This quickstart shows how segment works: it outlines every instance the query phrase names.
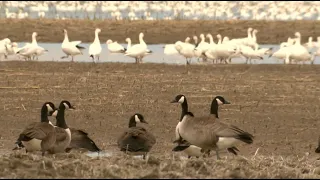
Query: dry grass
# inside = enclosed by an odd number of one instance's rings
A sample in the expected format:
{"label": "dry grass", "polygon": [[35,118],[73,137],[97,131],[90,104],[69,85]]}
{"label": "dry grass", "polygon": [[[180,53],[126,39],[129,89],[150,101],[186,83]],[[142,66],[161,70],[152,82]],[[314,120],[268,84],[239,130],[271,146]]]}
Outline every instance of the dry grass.
{"label": "dry grass", "polygon": [[298,31],[302,33],[302,42],[307,41],[309,36],[317,37],[320,33],[320,22],[304,20],[296,21],[248,21],[240,20],[218,21],[200,20],[196,21],[192,20],[175,20],[143,21],[145,20],[136,21],[122,20],[124,21],[106,20],[66,20],[44,19],[26,19],[22,20],[14,19],[0,19],[0,36],[3,38],[7,37],[16,42],[27,41],[31,41],[31,34],[35,31],[39,33],[37,38],[39,42],[62,42],[64,37],[63,34],[63,27],[68,30],[69,40],[82,40],[82,42],[92,42],[94,38],[94,29],[98,27],[102,29],[99,37],[104,44],[109,38],[125,44],[125,38],[130,37],[134,43],[138,42],[138,34],[144,31],[147,44],[173,43],[179,40],[184,40],[187,36],[200,35],[200,33],[210,33],[215,36],[219,33],[223,36],[228,36],[232,38],[246,37],[247,33],[247,28],[251,27],[259,29],[258,38],[258,42],[264,44],[277,44],[286,41],[289,36],[293,37],[295,32]]}
{"label": "dry grass", "polygon": [[[33,62],[0,62],[0,93],[1,103],[0,112],[1,116],[0,125],[3,129],[0,133],[0,150],[4,155],[1,160],[0,177],[22,178],[33,177],[140,177],[144,176],[159,178],[165,177],[188,178],[248,177],[255,178],[319,178],[317,155],[313,152],[317,145],[320,112],[319,107],[320,87],[320,66],[299,65],[195,65],[186,67],[176,65],[148,64],[103,63],[99,64],[83,63]],[[76,153],[57,155],[55,160],[49,156],[44,158],[46,169],[42,169],[42,157],[35,155],[25,155],[21,151],[11,155],[11,150],[18,135],[28,123],[40,120],[40,108],[43,102],[52,100],[56,105],[63,99],[68,100],[78,108],[66,113],[67,123],[72,127],[86,130],[100,148],[108,151],[119,152],[115,145],[117,138],[126,127],[130,116],[137,112],[143,114],[148,123],[147,127],[157,137],[157,142],[151,152],[151,162],[147,162],[122,155],[110,158],[92,159]],[[225,155],[228,160],[216,161],[214,156],[206,160],[197,159],[186,161],[172,157],[174,130],[180,116],[180,107],[169,103],[177,94],[184,94],[188,99],[190,109],[196,116],[208,114],[212,98],[217,95],[222,95],[233,104],[223,106],[220,111],[220,116],[226,123],[232,123],[253,134],[255,138],[253,145],[239,145],[240,156]],[[259,152],[254,156],[258,148]]]}
{"label": "dry grass", "polygon": [[320,178],[320,161],[309,159],[308,156],[300,157],[290,157],[284,158],[280,156],[262,156],[258,155],[251,158],[239,156],[226,158],[217,161],[215,157],[204,159],[186,159],[167,157],[163,155],[157,156],[151,156],[146,160],[139,159],[122,154],[115,157],[101,158],[91,158],[84,155],[74,153],[55,155],[55,157],[45,157],[17,152],[12,154],[4,156],[0,159],[0,177],[7,178],[139,178],[143,179],[148,178],[282,178],[289,179],[306,178]]}

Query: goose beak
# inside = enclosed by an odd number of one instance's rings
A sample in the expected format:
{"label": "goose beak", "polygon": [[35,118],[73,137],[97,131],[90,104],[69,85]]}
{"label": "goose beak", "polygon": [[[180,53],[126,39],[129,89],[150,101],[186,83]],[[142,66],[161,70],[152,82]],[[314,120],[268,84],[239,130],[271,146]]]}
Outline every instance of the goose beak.
{"label": "goose beak", "polygon": [[76,109],[75,106],[71,106],[73,107],[71,107],[69,108],[73,110]]}
{"label": "goose beak", "polygon": [[177,103],[177,101],[175,100],[173,100],[169,103]]}
{"label": "goose beak", "polygon": [[147,124],[149,123],[145,121],[143,123]]}
{"label": "goose beak", "polygon": [[231,103],[225,100],[225,103],[223,104],[231,104]]}

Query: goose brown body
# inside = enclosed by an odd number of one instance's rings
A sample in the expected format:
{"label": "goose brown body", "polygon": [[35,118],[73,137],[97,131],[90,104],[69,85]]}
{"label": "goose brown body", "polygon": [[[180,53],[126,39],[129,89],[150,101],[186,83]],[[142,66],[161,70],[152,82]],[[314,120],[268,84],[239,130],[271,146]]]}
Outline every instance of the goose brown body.
{"label": "goose brown body", "polygon": [[147,152],[148,153],[156,142],[156,139],[153,134],[152,134],[142,127],[137,127],[136,124],[140,122],[143,123],[147,123],[141,114],[135,114],[130,118],[129,123],[129,128],[124,131],[118,139],[117,143],[120,150],[121,151],[132,154],[140,154],[144,155],[144,159]]}

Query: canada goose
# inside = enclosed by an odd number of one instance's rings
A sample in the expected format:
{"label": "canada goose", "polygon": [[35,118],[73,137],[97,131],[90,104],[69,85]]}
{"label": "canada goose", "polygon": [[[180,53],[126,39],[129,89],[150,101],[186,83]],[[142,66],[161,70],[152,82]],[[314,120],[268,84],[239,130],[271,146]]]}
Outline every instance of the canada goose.
{"label": "canada goose", "polygon": [[[211,150],[216,150],[217,159],[220,159],[219,154],[219,149],[224,149],[234,147],[234,144],[240,141],[250,144],[253,142],[253,136],[247,132],[244,131],[233,125],[228,125],[217,120],[217,114],[212,114],[208,116],[198,117],[194,117],[193,112],[188,112],[184,114],[183,118],[179,127],[179,133],[181,137],[190,143],[201,148],[202,148],[202,152],[207,152],[207,153]],[[220,98],[217,102],[221,101]]]}
{"label": "canada goose", "polygon": [[41,150],[41,147],[37,146],[36,144],[41,142],[36,142],[38,141],[42,141],[34,137],[33,138],[27,135],[33,128],[37,127],[39,131],[41,131],[43,126],[43,128],[47,128],[47,125],[42,125],[45,123],[49,123],[48,115],[50,117],[55,110],[56,109],[54,104],[51,102],[45,102],[42,107],[41,110],[41,122],[36,122],[29,124],[23,132],[24,133],[21,133],[15,144],[17,146],[12,150],[15,150],[20,149],[25,147],[26,144],[27,148],[26,146],[26,152],[30,151]]}
{"label": "canada goose", "polygon": [[[101,151],[100,149],[90,137],[89,139],[88,133],[83,130],[79,129],[71,128],[69,128],[71,132],[72,136],[71,137],[71,141],[69,145],[68,146],[65,151],[68,152],[69,152],[73,149],[85,149],[93,152],[97,152]],[[75,107],[76,106],[73,106],[73,110]],[[57,127],[57,124],[56,125]]]}
{"label": "canada goose", "polygon": [[[179,125],[185,113],[188,112],[188,106],[186,97],[183,95],[177,95],[173,101],[170,102],[173,103],[180,103],[182,108],[182,112],[179,123],[178,124],[176,127],[176,140],[173,142],[178,142],[179,144],[172,150],[175,151],[182,151],[187,150],[185,151],[188,155],[188,158],[190,158],[190,156],[194,156],[191,154],[198,154],[195,156],[199,156],[201,148],[198,147],[193,145],[191,147],[190,143],[182,139],[178,132]],[[218,107],[219,105],[228,104],[232,104],[226,100],[221,96],[216,96],[212,101],[210,108],[210,114],[215,115],[216,118],[219,118],[218,113]],[[235,155],[237,155],[237,152],[235,151],[240,151],[235,147],[229,147],[231,148],[227,148],[227,150]]]}
{"label": "canada goose", "polygon": [[130,154],[143,155],[143,159],[145,159],[146,154],[150,151],[152,147],[156,142],[156,140],[154,136],[144,128],[142,127],[137,127],[136,124],[139,123],[144,123],[148,124],[144,119],[144,118],[141,114],[137,113],[130,118],[129,123],[129,128],[123,133],[121,135],[118,139],[117,143],[120,150]]}
{"label": "canada goose", "polygon": [[101,150],[95,143],[92,139],[88,137],[88,133],[82,130],[78,129],[70,128],[71,134],[72,134],[71,139],[71,141],[69,145],[66,149],[66,152],[70,152],[73,149],[80,149],[82,148],[92,152],[100,152]]}
{"label": "canada goose", "polygon": [[75,109],[71,104],[69,101],[62,100],[59,106],[59,110],[55,110],[55,112],[51,115],[56,117],[56,126],[54,127],[56,139],[54,142],[54,145],[49,148],[48,151],[48,152],[52,154],[64,152],[69,145],[71,141],[71,132],[65,120],[65,110],[68,109]]}

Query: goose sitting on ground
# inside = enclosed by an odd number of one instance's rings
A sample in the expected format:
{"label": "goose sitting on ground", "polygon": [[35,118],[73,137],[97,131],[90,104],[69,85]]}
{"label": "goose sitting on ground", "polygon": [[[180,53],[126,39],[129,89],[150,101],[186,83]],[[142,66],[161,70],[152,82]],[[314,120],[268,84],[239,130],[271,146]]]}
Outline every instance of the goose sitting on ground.
{"label": "goose sitting on ground", "polygon": [[59,104],[59,109],[54,112],[52,116],[56,116],[56,126],[54,126],[56,139],[53,146],[51,146],[48,150],[49,153],[53,154],[57,153],[61,153],[65,152],[71,141],[71,132],[65,120],[65,110],[68,109],[75,109],[71,104],[69,101],[61,101],[60,106]]}
{"label": "goose sitting on ground", "polygon": [[[19,136],[19,137],[16,143],[17,147],[13,149],[15,150],[17,148],[25,147],[26,153],[36,151],[42,151],[42,155],[44,156],[45,152],[49,150],[49,149],[53,147],[56,140],[56,134],[54,126],[48,123],[49,121],[47,116],[50,115],[54,115],[56,109],[55,108],[53,104],[49,102],[47,102],[42,106],[41,113],[41,121],[43,122],[37,122],[29,124]],[[21,141],[22,145],[20,143]]]}
{"label": "goose sitting on ground", "polygon": [[35,122],[28,125],[25,129],[19,136],[15,144],[16,146],[13,150],[21,149],[22,148],[26,147],[26,152],[39,151],[41,150],[40,144],[42,140],[43,139],[37,138],[37,134],[28,134],[37,128],[38,129],[35,133],[39,133],[37,131],[42,134],[42,131],[47,129],[49,131],[44,131],[44,133],[46,132],[50,132],[50,130],[54,130],[53,129],[44,124],[49,124],[50,120],[49,122],[48,116],[52,116],[52,115],[56,109],[54,104],[51,102],[45,102],[42,107],[41,110],[41,119],[40,117],[41,122]]}
{"label": "goose sitting on ground", "polygon": [[95,31],[95,36],[94,40],[92,44],[90,44],[89,49],[89,55],[92,59],[94,63],[95,62],[95,58],[97,58],[99,62],[99,58],[102,50],[99,38],[99,34],[101,31],[101,29],[97,28]]}
{"label": "goose sitting on ground", "polygon": [[216,151],[217,159],[220,159],[219,154],[219,150],[228,148],[235,147],[235,144],[242,141],[250,145],[253,141],[253,136],[249,133],[244,131],[233,125],[230,125],[223,123],[217,119],[215,115],[212,115],[200,117],[194,117],[193,113],[189,112],[184,112],[184,114],[180,125],[179,126],[179,132],[180,136],[191,144],[197,146],[201,148],[202,153],[209,153],[211,149]]}
{"label": "goose sitting on ground", "polygon": [[[95,143],[88,135],[88,133],[81,129],[69,128],[71,132],[72,136],[71,137],[71,141],[69,145],[66,149],[66,152],[70,152],[73,149],[85,149],[92,152],[97,152],[101,151],[100,149]],[[73,110],[75,107],[76,106],[73,106]],[[48,122],[52,124],[50,121]],[[58,125],[57,123],[55,127]],[[71,108],[66,108],[69,109]]]}
{"label": "goose sitting on ground", "polygon": [[78,45],[82,42],[80,41],[73,41],[69,42],[67,31],[68,30],[64,29],[64,39],[61,46],[62,50],[66,55],[67,56],[62,56],[61,59],[68,58],[70,56],[72,57],[72,61],[73,63],[74,56],[82,54],[82,50],[86,49],[83,47]]}
{"label": "goose sitting on ground", "polygon": [[139,123],[147,123],[142,115],[138,113],[136,113],[130,118],[129,123],[129,128],[123,133],[121,135],[118,139],[117,143],[120,150],[129,154],[138,155],[143,155],[144,160],[146,156],[156,142],[156,139],[153,134],[152,134],[145,129],[146,128],[136,126],[138,122]]}
{"label": "goose sitting on ground", "polygon": [[116,41],[114,42],[110,39],[106,41],[106,42],[109,52],[114,53],[124,53],[127,49],[122,46],[123,45],[118,44],[118,42]]}

